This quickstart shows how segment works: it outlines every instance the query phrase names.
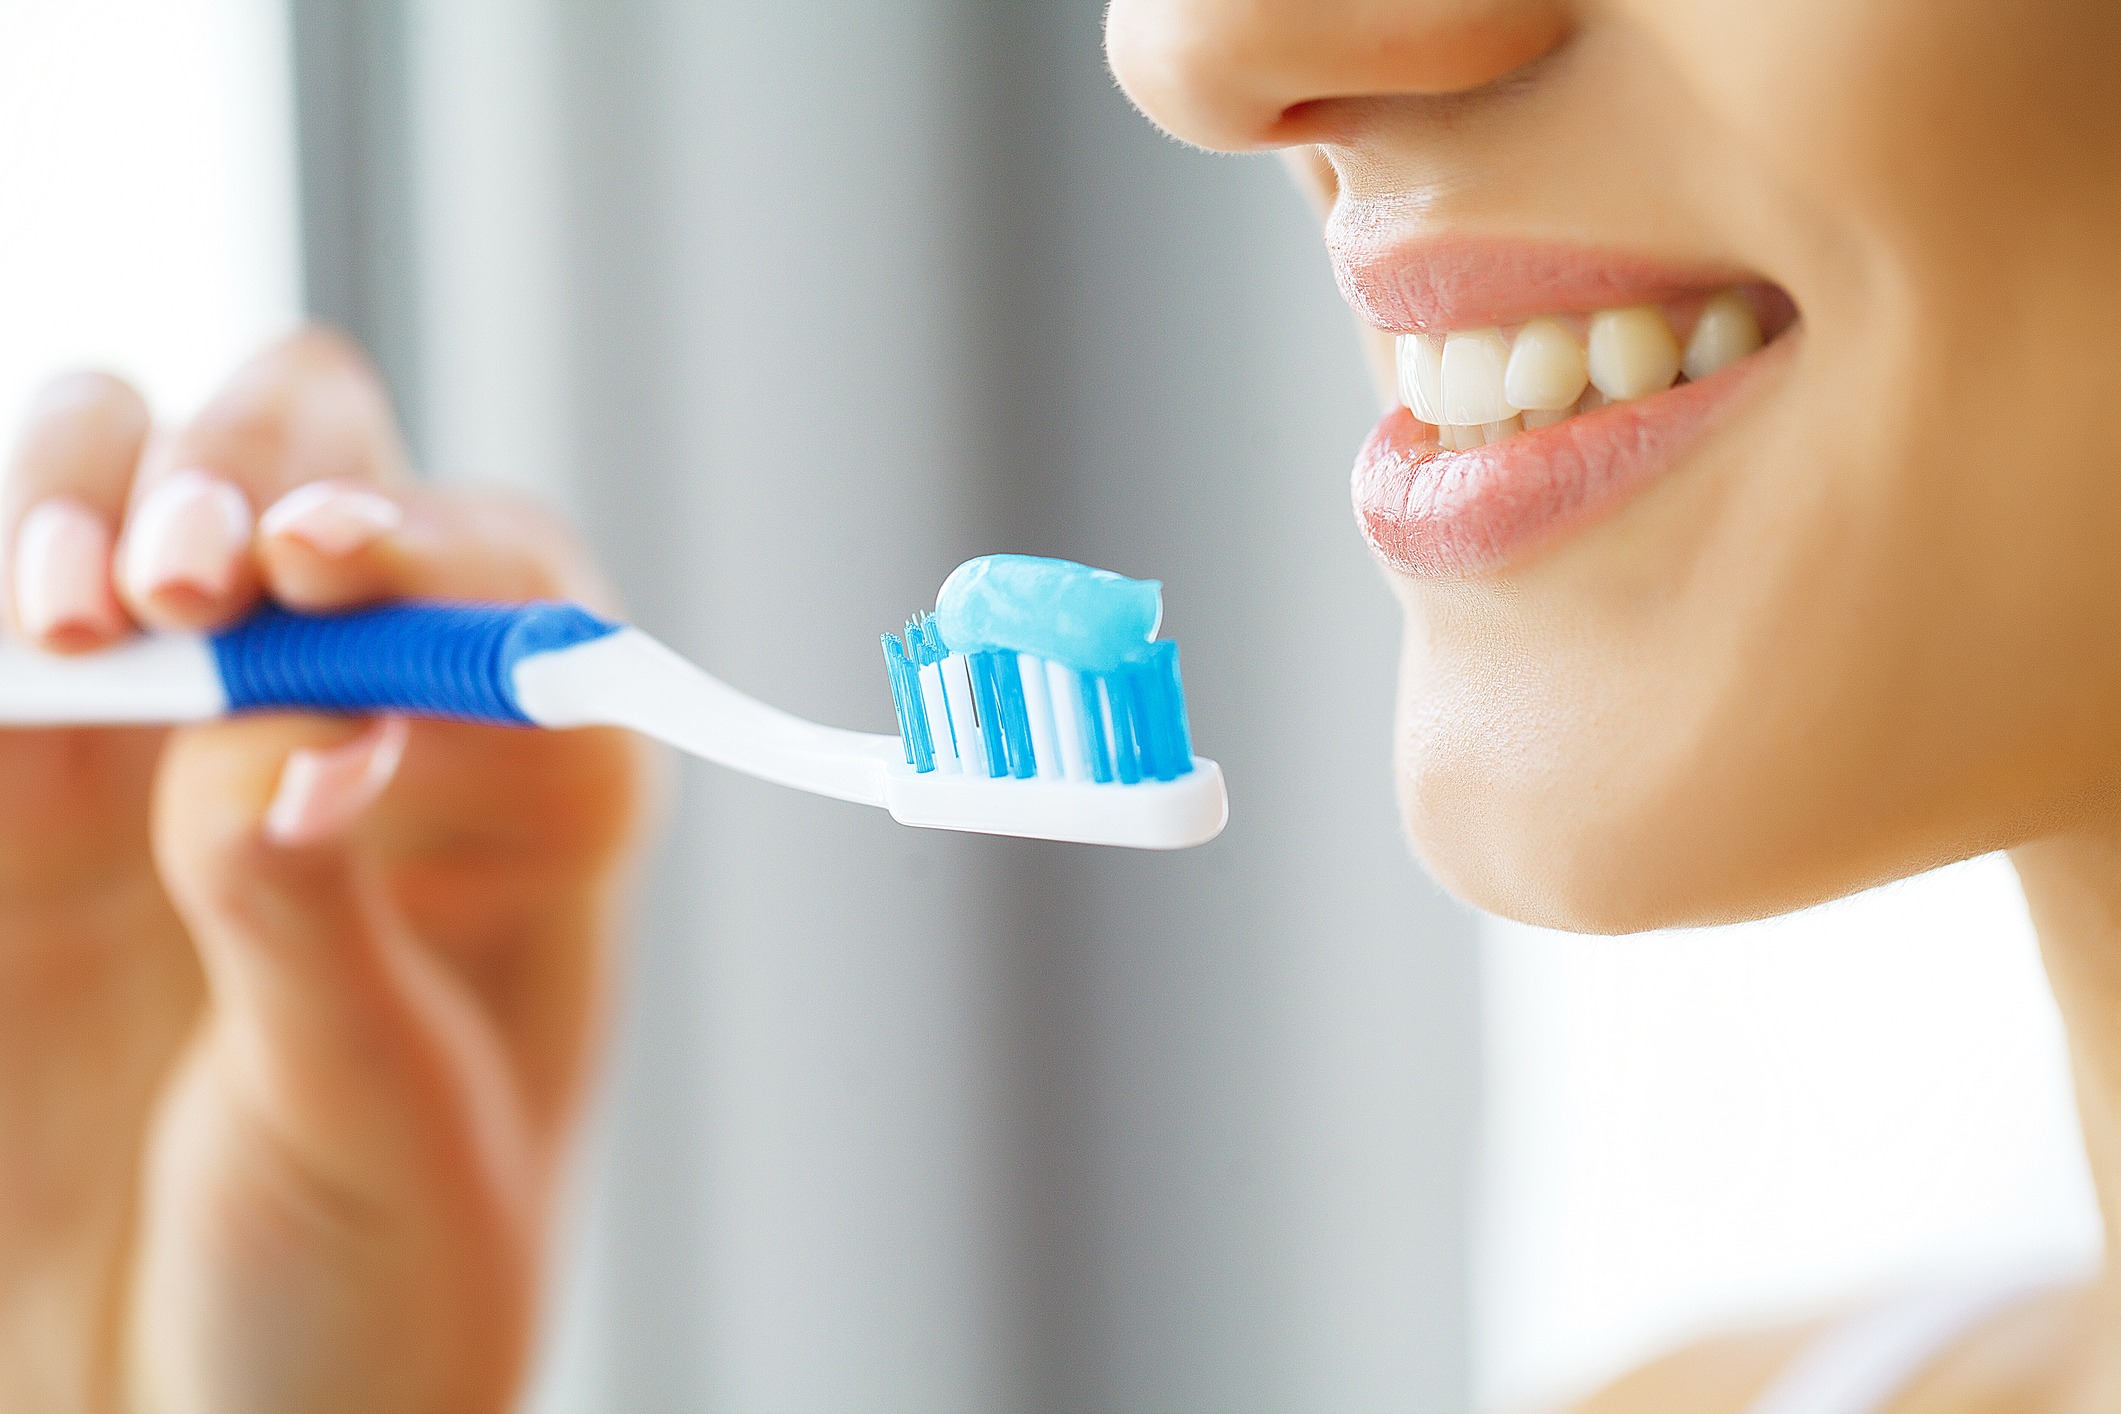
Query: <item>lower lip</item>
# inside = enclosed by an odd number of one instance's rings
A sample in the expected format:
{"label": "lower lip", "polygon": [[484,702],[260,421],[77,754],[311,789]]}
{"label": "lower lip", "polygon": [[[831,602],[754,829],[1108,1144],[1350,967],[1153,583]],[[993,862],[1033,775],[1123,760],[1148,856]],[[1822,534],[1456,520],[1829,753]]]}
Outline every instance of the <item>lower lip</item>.
{"label": "lower lip", "polygon": [[1393,571],[1423,579],[1468,579],[1493,571],[1536,548],[1601,518],[1675,468],[1717,417],[1745,394],[1792,340],[1785,337],[1725,370],[1641,400],[1614,404],[1478,448],[1455,452],[1441,448],[1406,408],[1397,408],[1377,424],[1358,456],[1352,477],[1355,508],[1371,550]]}

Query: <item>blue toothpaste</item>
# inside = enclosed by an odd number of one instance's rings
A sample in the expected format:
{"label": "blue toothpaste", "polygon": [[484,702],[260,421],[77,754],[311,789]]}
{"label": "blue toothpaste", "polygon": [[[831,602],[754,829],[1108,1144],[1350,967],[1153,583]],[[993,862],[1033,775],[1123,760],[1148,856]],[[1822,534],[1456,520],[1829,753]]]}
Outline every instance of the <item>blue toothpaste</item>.
{"label": "blue toothpaste", "polygon": [[1057,559],[1003,553],[969,560],[950,575],[939,592],[935,616],[943,638],[952,651],[968,653],[1006,649],[1063,664],[1079,672],[1108,673],[1144,657],[1159,628],[1162,614],[1161,584]]}

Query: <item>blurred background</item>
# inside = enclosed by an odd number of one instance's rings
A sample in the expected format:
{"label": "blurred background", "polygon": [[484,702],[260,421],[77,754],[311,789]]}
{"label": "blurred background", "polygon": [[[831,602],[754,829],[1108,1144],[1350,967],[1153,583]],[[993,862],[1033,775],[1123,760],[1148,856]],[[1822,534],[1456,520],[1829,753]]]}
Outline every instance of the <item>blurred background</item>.
{"label": "blurred background", "polygon": [[891,714],[875,640],[974,552],[1058,553],[1165,580],[1201,746],[1230,772],[1234,821],[1213,846],[1157,859],[927,833],[704,768],[689,770],[637,929],[616,1050],[582,1158],[535,1411],[1459,1411],[1523,1409],[1696,1333],[1986,1266],[2090,1254],[2098,1241],[2055,1020],[2008,865],[1987,859],[1791,919],[1705,933],[1586,941],[1481,920],[1441,896],[1401,849],[1386,770],[1396,617],[1349,521],[1345,467],[1376,409],[1309,216],[1272,162],[1185,151],[1131,113],[1101,64],[1098,1],[779,0],[0,0],[0,417],[51,370],[87,361],[127,372],[178,418],[245,353],[307,313],[354,329],[378,356],[430,476],[512,482],[570,511],[647,627],[741,687],[817,719],[884,730]]}

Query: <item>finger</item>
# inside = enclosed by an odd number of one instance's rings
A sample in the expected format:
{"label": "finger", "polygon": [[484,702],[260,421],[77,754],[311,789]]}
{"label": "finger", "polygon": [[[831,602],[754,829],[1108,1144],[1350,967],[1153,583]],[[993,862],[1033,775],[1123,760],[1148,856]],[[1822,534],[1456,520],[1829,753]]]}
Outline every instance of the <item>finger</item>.
{"label": "finger", "polygon": [[289,337],[244,366],[191,422],[148,451],[135,486],[118,554],[121,597],[137,619],[161,628],[217,628],[249,610],[263,588],[253,552],[255,512],[300,485],[321,479],[380,486],[408,480],[404,452],[382,385],[357,348],[329,330],[307,329]]}
{"label": "finger", "polygon": [[261,521],[259,560],[267,588],[274,598],[293,607],[324,610],[404,597],[438,597],[506,601],[563,596],[608,609],[611,597],[567,528],[541,508],[502,497],[416,490],[393,492],[345,482],[327,482],[300,487],[267,510]]}
{"label": "finger", "polygon": [[403,725],[289,716],[192,728],[173,737],[157,786],[153,839],[163,883],[196,944],[214,1005],[214,1036],[252,1102],[308,1168],[331,1182],[368,1194],[397,1174],[433,1166],[431,1146],[462,1130],[467,1105],[491,1103],[462,1052],[466,1025],[352,845],[367,811],[391,783],[405,740]]}
{"label": "finger", "polygon": [[145,402],[130,386],[106,374],[81,372],[52,382],[34,401],[0,489],[0,545],[7,546],[7,586],[13,626],[27,640],[49,650],[71,652],[103,647],[128,632],[131,623],[113,591],[112,572],[114,530],[148,435],[150,420]]}

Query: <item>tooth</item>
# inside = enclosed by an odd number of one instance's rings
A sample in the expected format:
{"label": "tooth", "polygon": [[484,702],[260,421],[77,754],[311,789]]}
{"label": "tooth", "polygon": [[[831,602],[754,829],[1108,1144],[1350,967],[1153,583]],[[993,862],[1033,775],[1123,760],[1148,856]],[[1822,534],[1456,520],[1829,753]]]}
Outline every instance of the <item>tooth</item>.
{"label": "tooth", "polygon": [[1680,348],[1661,312],[1650,305],[1596,312],[1590,317],[1587,361],[1590,382],[1609,399],[1618,402],[1641,397],[1668,388],[1680,370]]}
{"label": "tooth", "polygon": [[1493,443],[1522,430],[1523,426],[1521,419],[1513,416],[1507,419],[1482,424],[1478,430],[1483,444]]}
{"label": "tooth", "polygon": [[1608,405],[1611,400],[1594,386],[1585,391],[1577,406],[1577,412],[1589,412]]}
{"label": "tooth", "polygon": [[1517,412],[1503,394],[1504,372],[1510,356],[1510,345],[1496,328],[1447,335],[1443,344],[1442,367],[1443,421],[1467,427],[1505,419]]}
{"label": "tooth", "polygon": [[1400,400],[1422,421],[1435,425],[1442,424],[1442,339],[1422,334],[1399,335],[1395,344]]}
{"label": "tooth", "polygon": [[1737,361],[1761,347],[1763,341],[1761,328],[1749,304],[1734,291],[1724,291],[1710,300],[1703,309],[1686,347],[1681,367],[1690,379],[1699,380]]}
{"label": "tooth", "polygon": [[1508,359],[1504,379],[1504,393],[1511,406],[1526,410],[1560,410],[1572,408],[1587,383],[1585,352],[1567,328],[1552,318],[1537,318],[1524,325],[1517,334]]}
{"label": "tooth", "polygon": [[1438,426],[1438,440],[1445,449],[1459,451],[1472,449],[1483,444],[1479,428],[1445,423]]}
{"label": "tooth", "polygon": [[1522,415],[1522,421],[1525,429],[1538,429],[1554,425],[1567,419],[1577,410],[1573,405],[1557,409],[1528,409]]}

